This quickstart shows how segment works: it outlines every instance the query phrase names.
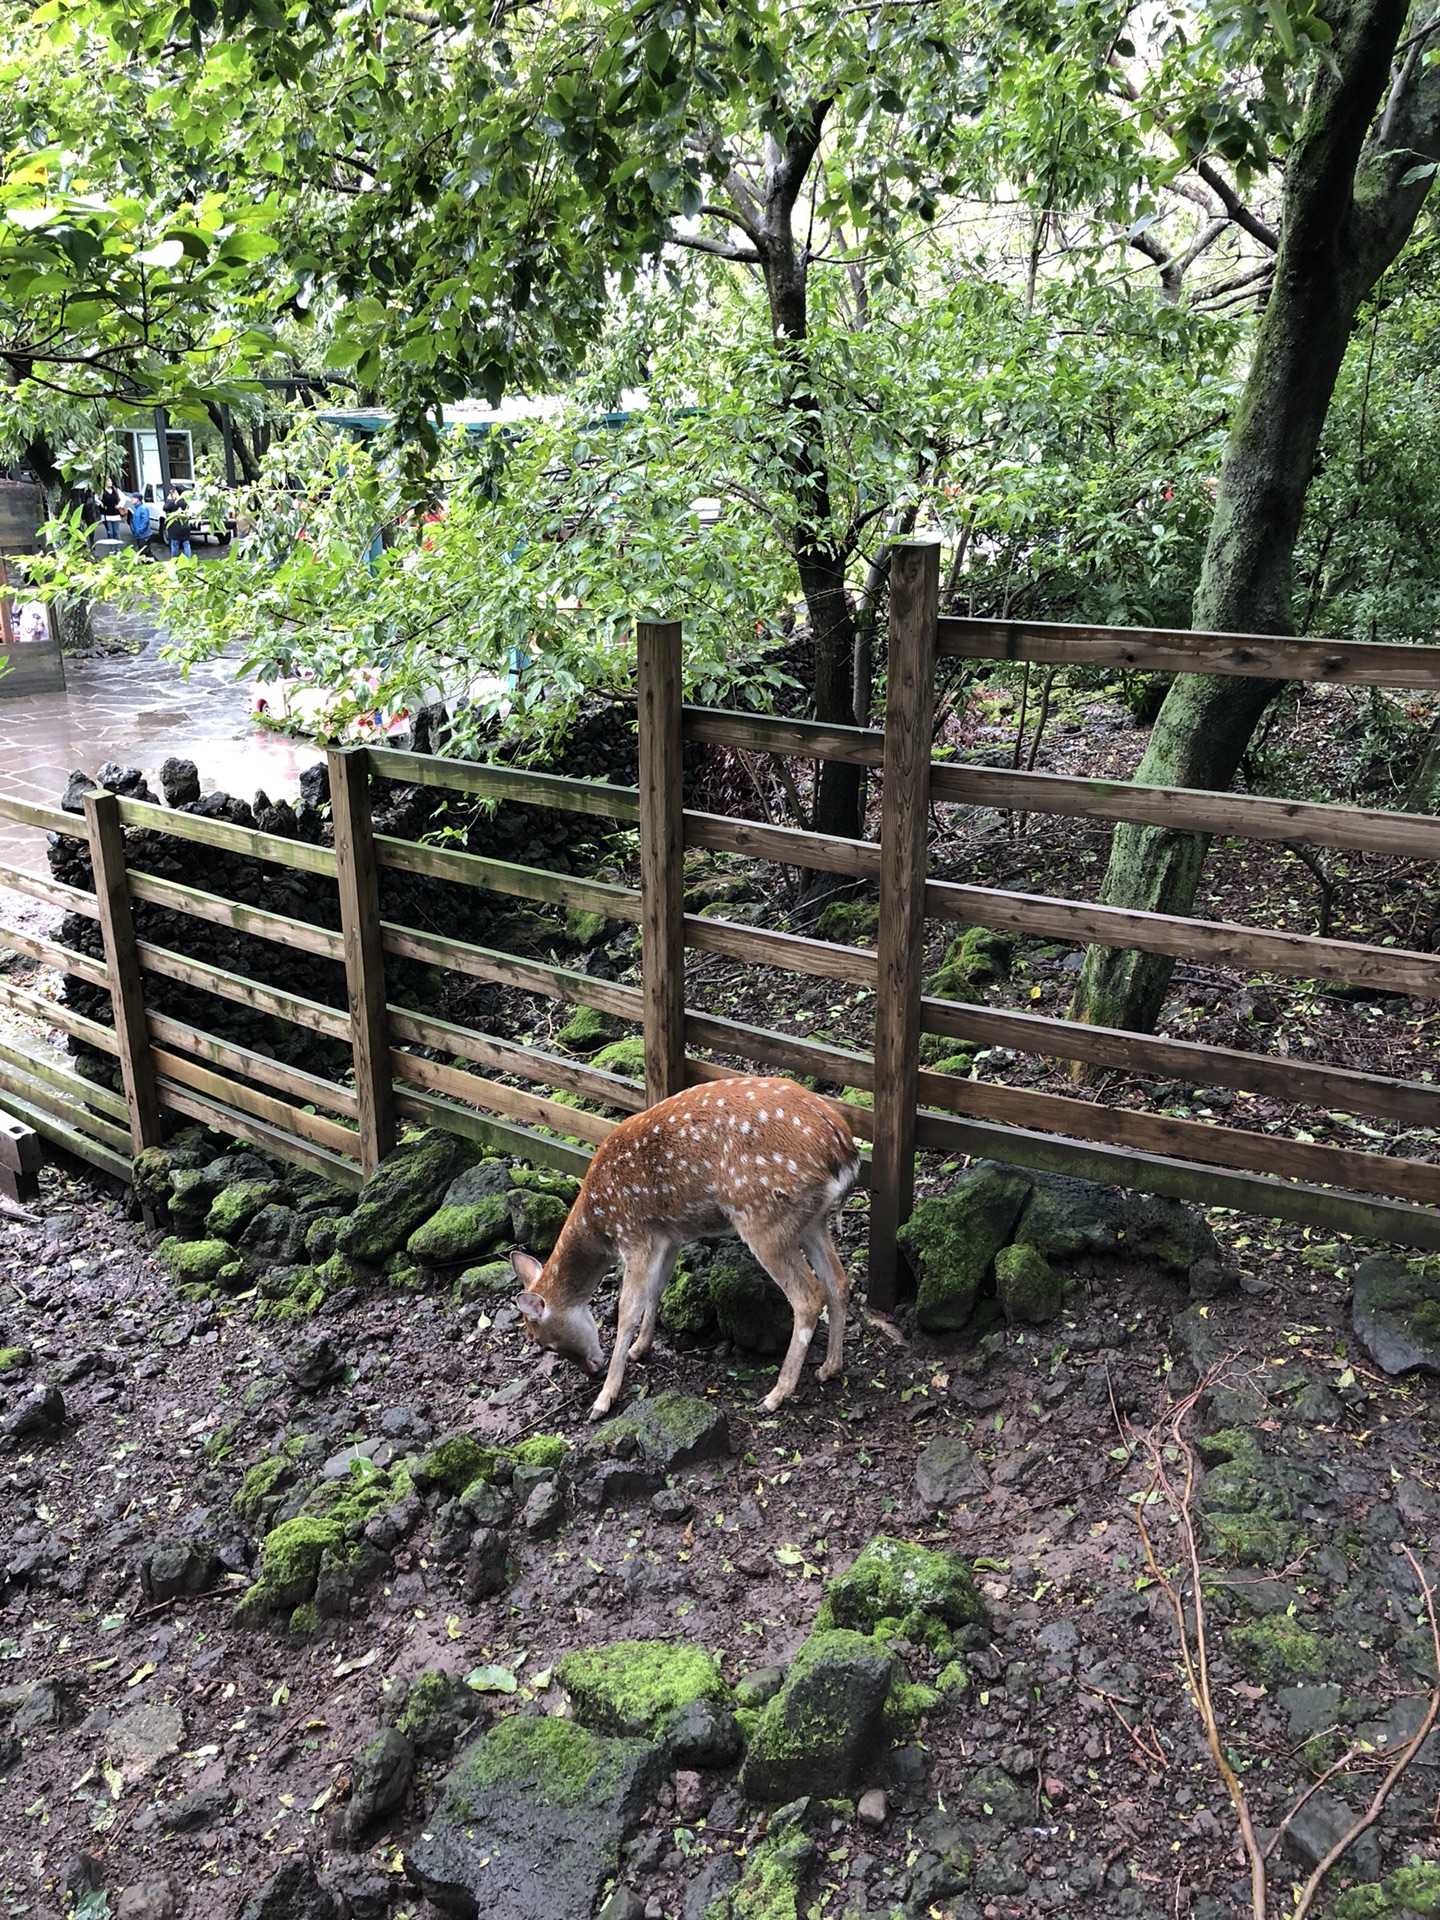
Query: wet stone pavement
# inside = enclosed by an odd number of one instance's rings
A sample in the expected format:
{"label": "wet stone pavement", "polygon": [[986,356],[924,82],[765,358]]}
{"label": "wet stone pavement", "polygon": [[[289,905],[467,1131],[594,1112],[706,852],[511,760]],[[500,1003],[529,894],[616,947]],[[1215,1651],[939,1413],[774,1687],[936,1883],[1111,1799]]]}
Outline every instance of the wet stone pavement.
{"label": "wet stone pavement", "polygon": [[[78,768],[94,775],[108,760],[142,767],[154,788],[159,764],[172,754],[195,760],[205,792],[221,787],[247,798],[258,788],[294,795],[300,770],[319,756],[316,748],[263,730],[252,724],[249,686],[235,681],[236,657],[225,657],[195,665],[187,678],[160,656],[164,633],[144,614],[121,615],[100,606],[93,617],[97,638],[139,641],[139,653],[66,657],[67,691],[0,701],[0,793],[37,804],[57,806],[71,772]],[[39,831],[0,819],[0,861],[45,873],[45,838]]]}

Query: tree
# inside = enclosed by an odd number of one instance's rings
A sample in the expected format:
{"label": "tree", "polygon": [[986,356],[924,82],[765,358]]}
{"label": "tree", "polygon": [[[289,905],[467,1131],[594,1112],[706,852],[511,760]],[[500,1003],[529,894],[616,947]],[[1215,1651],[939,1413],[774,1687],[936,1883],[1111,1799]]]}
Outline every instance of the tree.
{"label": "tree", "polygon": [[[1274,278],[1257,334],[1251,366],[1233,423],[1194,609],[1194,625],[1202,630],[1289,633],[1292,629],[1293,562],[1320,436],[1359,310],[1409,238],[1440,161],[1440,60],[1433,48],[1440,21],[1427,7],[1412,27],[1409,0],[1339,0],[1327,11],[1334,42],[1316,69],[1285,170]],[[1183,674],[1170,687],[1135,778],[1143,782],[1222,790],[1231,784],[1256,726],[1283,682]],[[1109,904],[1183,914],[1191,909],[1208,845],[1206,837],[1159,828],[1117,827],[1101,896]],[[1075,1016],[1095,1023],[1145,1029],[1155,1025],[1173,964],[1159,957],[1093,947],[1087,954],[1075,1001]]]}

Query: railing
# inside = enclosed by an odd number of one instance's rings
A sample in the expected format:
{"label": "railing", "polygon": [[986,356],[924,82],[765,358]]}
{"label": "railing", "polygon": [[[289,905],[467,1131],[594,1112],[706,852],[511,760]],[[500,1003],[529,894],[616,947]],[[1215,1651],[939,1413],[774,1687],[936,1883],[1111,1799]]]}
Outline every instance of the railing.
{"label": "railing", "polygon": [[[0,945],[110,990],[113,1028],[2,980],[0,1001],[119,1061],[124,1097],[27,1050],[0,1043],[3,1104],[49,1138],[124,1178],[132,1152],[159,1141],[165,1112],[200,1121],[353,1186],[390,1150],[402,1120],[442,1126],[544,1163],[577,1171],[617,1121],[549,1097],[563,1091],[624,1114],[695,1082],[762,1067],[874,1094],[874,1108],[846,1105],[858,1135],[871,1140],[870,1300],[890,1305],[899,1280],[896,1234],[910,1210],[917,1150],[969,1153],[1408,1244],[1440,1249],[1440,1165],[1179,1118],[922,1069],[919,1044],[926,1033],[1100,1067],[1186,1079],[1430,1129],[1440,1125],[1440,1087],[1336,1067],[923,996],[925,922],[935,919],[1440,999],[1440,956],[931,879],[927,866],[928,811],[935,800],[1440,859],[1440,822],[1424,816],[932,762],[935,669],[938,657],[1007,658],[1440,688],[1440,649],[939,619],[936,548],[907,542],[894,550],[884,733],[682,706],[679,622],[637,625],[640,772],[636,789],[370,747],[330,753],[334,849],[94,791],[84,817],[0,797],[0,817],[88,840],[96,892],[0,867],[0,884],[99,921],[105,960],[2,926]],[[629,888],[374,833],[372,780],[398,781],[612,820],[639,829],[640,887]],[[381,919],[378,875],[384,868],[639,925],[642,983],[630,985]],[[680,764],[685,740],[810,760],[832,758],[876,770],[882,780],[881,840],[857,841],[686,809]],[[645,1083],[391,1003],[385,969],[390,958],[415,961],[630,1021],[644,1033]],[[879,884],[879,945],[873,951],[685,912],[685,849],[706,848]],[[709,1013],[686,1004],[687,951],[868,988],[875,994],[874,1051],[828,1045]],[[337,887],[339,931],[127,867],[123,828],[135,828],[315,875]],[[135,936],[132,900],[344,964],[348,1006],[335,1008]],[[353,1087],[292,1066],[146,1007],[145,976],[158,976],[346,1043],[353,1059]]]}

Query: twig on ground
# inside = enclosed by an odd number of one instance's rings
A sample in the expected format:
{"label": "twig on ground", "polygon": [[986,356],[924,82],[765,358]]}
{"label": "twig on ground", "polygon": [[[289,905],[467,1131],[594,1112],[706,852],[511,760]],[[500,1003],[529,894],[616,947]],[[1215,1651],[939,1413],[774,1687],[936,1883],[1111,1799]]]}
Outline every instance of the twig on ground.
{"label": "twig on ground", "polygon": [[1351,1745],[1341,1757],[1317,1777],[1293,1803],[1263,1849],[1263,1858],[1269,1858],[1300,1811],[1313,1794],[1320,1790],[1333,1777],[1344,1770],[1364,1749],[1360,1743]]}
{"label": "twig on ground", "polygon": [[1168,1771],[1169,1761],[1160,1746],[1158,1735],[1151,1731],[1156,1746],[1150,1747],[1132,1725],[1126,1721],[1113,1697],[1099,1688],[1081,1680],[1081,1688],[1104,1702],[1124,1730],[1141,1755],[1149,1762]]}
{"label": "twig on ground", "polygon": [[1410,1547],[1406,1545],[1404,1550],[1419,1583],[1431,1631],[1437,1678],[1437,1683],[1417,1732],[1395,1760],[1365,1811],[1319,1862],[1300,1893],[1291,1920],[1304,1920],[1327,1873],[1349,1848],[1379,1817],[1392,1789],[1419,1753],[1440,1715],[1440,1625],[1437,1620],[1433,1590]]}

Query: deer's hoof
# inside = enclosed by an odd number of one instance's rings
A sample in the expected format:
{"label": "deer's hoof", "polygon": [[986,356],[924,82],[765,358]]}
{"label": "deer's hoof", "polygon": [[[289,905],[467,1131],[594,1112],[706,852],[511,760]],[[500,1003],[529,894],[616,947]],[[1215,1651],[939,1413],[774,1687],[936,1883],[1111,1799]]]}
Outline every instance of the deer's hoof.
{"label": "deer's hoof", "polygon": [[597,1399],[590,1410],[588,1417],[589,1421],[593,1423],[602,1419],[610,1412],[613,1402],[611,1397],[602,1393]]}

